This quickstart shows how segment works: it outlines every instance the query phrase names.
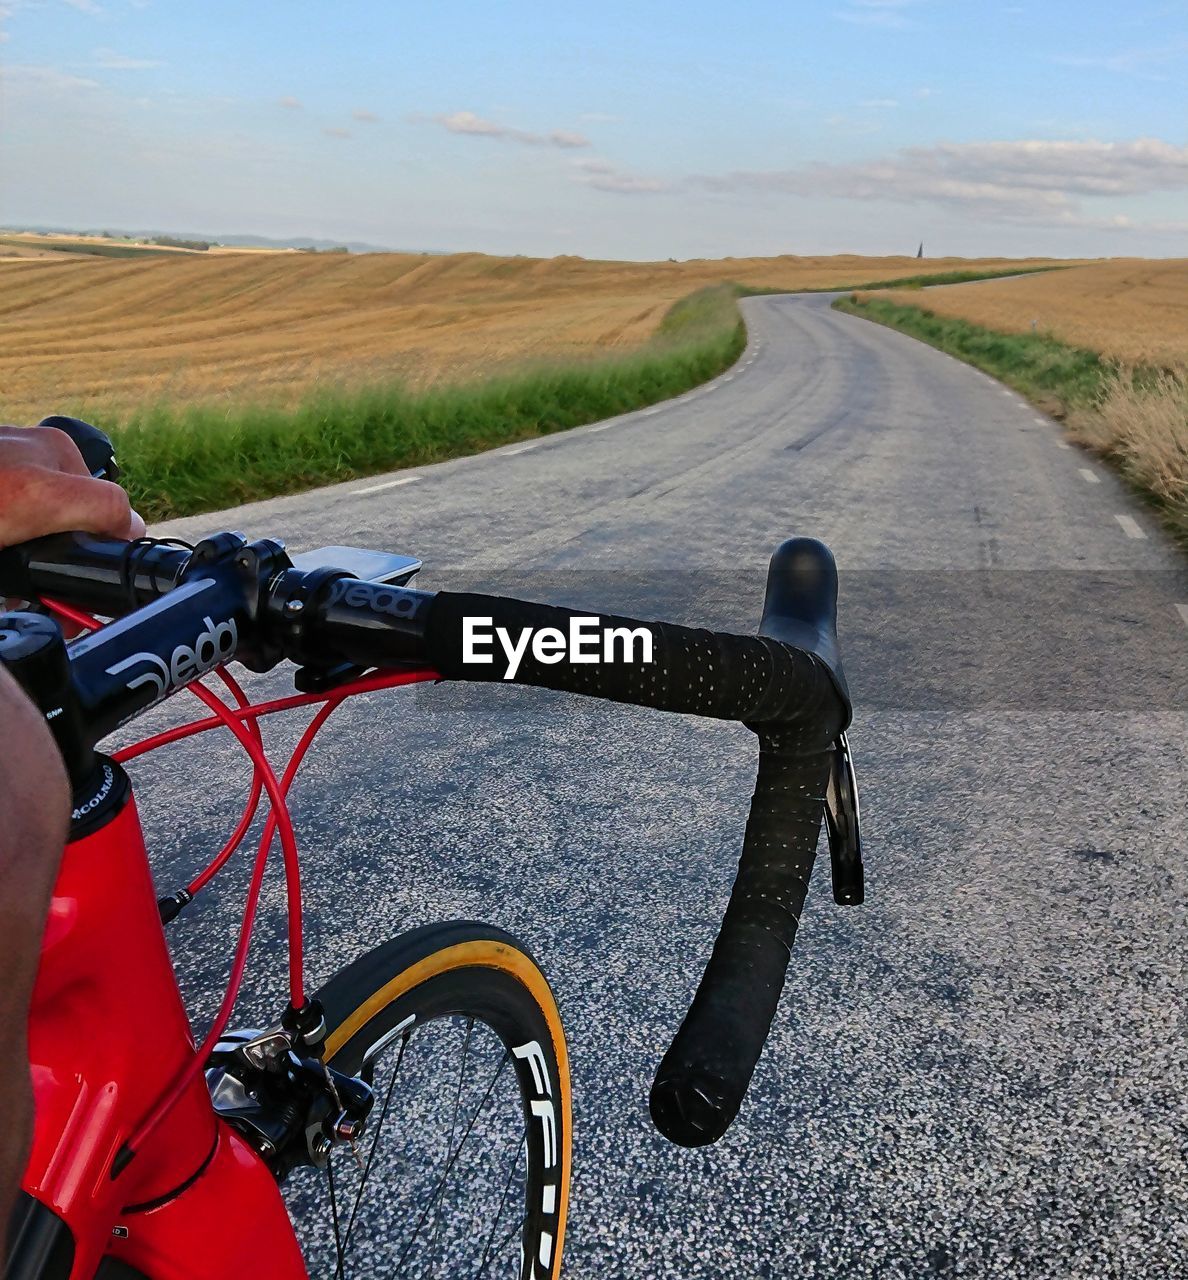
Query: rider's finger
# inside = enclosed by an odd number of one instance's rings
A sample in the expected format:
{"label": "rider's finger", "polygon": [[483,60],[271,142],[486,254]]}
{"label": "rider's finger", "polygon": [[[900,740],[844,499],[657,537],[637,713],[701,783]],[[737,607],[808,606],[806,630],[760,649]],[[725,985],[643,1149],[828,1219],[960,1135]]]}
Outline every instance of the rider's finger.
{"label": "rider's finger", "polygon": [[10,466],[17,461],[12,452],[16,448],[24,465],[39,466],[75,475],[86,476],[90,474],[78,449],[71,438],[62,431],[48,427],[0,427],[0,444],[4,446],[5,460]]}
{"label": "rider's finger", "polygon": [[9,545],[46,534],[78,530],[120,538],[137,537],[143,530],[143,521],[132,512],[127,495],[117,484],[35,466],[10,468],[6,475],[5,505],[0,512],[0,546]]}
{"label": "rider's finger", "polygon": [[26,429],[36,440],[38,445],[52,461],[42,465],[56,466],[60,471],[88,477],[91,473],[87,467],[76,444],[65,432],[56,428],[39,426]]}

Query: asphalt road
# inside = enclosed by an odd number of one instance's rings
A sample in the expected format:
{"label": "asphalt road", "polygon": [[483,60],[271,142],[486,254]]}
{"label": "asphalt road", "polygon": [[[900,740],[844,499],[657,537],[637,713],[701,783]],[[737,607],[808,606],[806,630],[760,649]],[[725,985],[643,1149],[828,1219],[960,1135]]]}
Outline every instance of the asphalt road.
{"label": "asphalt road", "polygon": [[[654,1067],[692,992],[728,891],[753,778],[753,740],[745,730],[516,689],[450,689],[376,696],[330,725],[295,802],[304,826],[314,977],[396,930],[457,915],[490,920],[521,934],[551,974],[569,1029],[575,1088],[575,1172],[566,1275],[577,1278],[872,1277],[1159,1277],[1188,1275],[1188,1061],[1184,1017],[1188,577],[1151,519],[1098,463],[1062,441],[1061,429],[987,377],[897,333],[831,311],[825,296],[747,300],[750,346],[736,369],[684,398],[613,421],[464,459],[174,523],[159,530],[190,536],[224,527],[284,537],[294,550],[346,542],[409,552],[426,560],[422,585],[486,588],[746,631],[756,626],[768,553],[793,532],[825,538],[842,566],[842,636],[857,706],[855,730],[867,839],[867,905],[836,908],[819,864],[777,1022],[742,1116],[719,1146],[691,1153],[668,1145],[650,1127],[645,1099]],[[231,824],[243,773],[230,747],[179,748],[168,771],[145,765],[136,775],[161,887],[170,889]],[[182,917],[171,935],[201,1022],[219,986],[239,901],[234,885]],[[279,990],[279,889],[271,885],[245,1008],[273,1013]]]}

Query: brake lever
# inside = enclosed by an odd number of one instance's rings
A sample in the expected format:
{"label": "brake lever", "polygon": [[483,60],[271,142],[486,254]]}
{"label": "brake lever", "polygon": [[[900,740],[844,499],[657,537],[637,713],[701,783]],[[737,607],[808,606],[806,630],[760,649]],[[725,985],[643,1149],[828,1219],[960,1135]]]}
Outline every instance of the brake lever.
{"label": "brake lever", "polygon": [[94,478],[117,482],[120,475],[120,469],[116,463],[113,446],[106,434],[92,425],[76,418],[59,415],[52,415],[43,419],[38,425],[42,427],[50,427],[61,431],[71,439],[78,449],[88,470]]}
{"label": "brake lever", "polygon": [[825,798],[825,821],[830,849],[832,885],[835,902],[841,905],[860,905],[864,900],[864,869],[862,859],[859,798],[855,770],[847,736],[843,730],[834,745]]}

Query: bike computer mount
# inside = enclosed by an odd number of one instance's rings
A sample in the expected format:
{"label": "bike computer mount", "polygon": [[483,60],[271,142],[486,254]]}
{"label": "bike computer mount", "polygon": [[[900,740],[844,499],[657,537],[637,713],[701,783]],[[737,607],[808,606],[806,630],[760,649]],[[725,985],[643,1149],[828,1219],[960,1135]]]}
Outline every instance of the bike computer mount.
{"label": "bike computer mount", "polygon": [[394,586],[405,586],[422,566],[422,562],[414,557],[348,546],[328,546],[291,556],[293,567],[306,571],[329,568],[341,570],[359,579]]}
{"label": "bike computer mount", "polygon": [[[360,580],[397,587],[406,585],[422,567],[422,560],[409,556],[347,546],[328,546],[291,556],[293,567],[307,572],[324,571],[332,575],[334,571],[342,571]],[[351,664],[343,663],[328,668],[307,664],[297,670],[294,677],[295,688],[304,693],[324,692],[362,674],[362,669]]]}

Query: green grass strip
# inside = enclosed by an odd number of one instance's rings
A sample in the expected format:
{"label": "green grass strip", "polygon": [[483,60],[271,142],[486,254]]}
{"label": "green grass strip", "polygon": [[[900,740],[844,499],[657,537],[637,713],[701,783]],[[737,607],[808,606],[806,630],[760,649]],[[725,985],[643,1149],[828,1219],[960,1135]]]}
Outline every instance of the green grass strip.
{"label": "green grass strip", "polygon": [[651,341],[641,351],[582,364],[546,365],[479,382],[413,391],[396,382],[359,388],[331,387],[312,391],[294,407],[247,404],[178,406],[164,402],[103,423],[110,432],[134,506],[151,520],[192,514],[403,467],[431,463],[521,439],[538,437],[633,410],[678,395],[733,365],[745,346],[746,335],[733,286],[712,286],[672,305]]}
{"label": "green grass strip", "polygon": [[1111,366],[1093,351],[1068,345],[1042,334],[1010,334],[991,330],[955,317],[941,316],[922,307],[874,299],[858,302],[851,298],[839,298],[833,305],[835,309],[854,314],[906,333],[968,363],[1014,387],[1030,398],[1047,402],[1058,401],[1060,410],[1091,405],[1099,398],[1112,374]]}

